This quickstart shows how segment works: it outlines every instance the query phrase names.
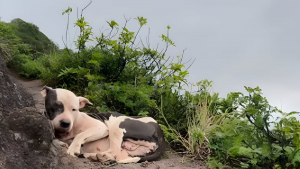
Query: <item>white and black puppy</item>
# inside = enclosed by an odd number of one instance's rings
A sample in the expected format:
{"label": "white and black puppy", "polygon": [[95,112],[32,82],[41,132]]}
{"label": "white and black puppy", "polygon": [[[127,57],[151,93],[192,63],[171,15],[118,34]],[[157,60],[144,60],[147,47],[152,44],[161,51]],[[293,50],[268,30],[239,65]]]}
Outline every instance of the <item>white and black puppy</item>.
{"label": "white and black puppy", "polygon": [[69,146],[67,153],[73,156],[77,156],[81,154],[85,157],[100,161],[107,161],[111,160],[120,163],[140,162],[157,160],[163,153],[166,147],[166,143],[164,139],[163,133],[158,123],[152,117],[130,117],[114,112],[110,112],[97,114],[101,119],[95,119],[89,116],[85,113],[80,112],[79,109],[84,107],[87,104],[92,104],[86,98],[78,97],[71,91],[63,89],[54,89],[44,86],[41,92],[42,95],[45,99],[46,114],[53,124],[56,138],[70,145]]}

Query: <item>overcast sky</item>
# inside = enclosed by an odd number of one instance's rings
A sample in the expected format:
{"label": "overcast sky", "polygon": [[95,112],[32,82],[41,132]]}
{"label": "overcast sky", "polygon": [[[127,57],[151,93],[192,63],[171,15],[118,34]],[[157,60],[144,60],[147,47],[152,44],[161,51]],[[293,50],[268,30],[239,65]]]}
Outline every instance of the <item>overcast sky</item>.
{"label": "overcast sky", "polygon": [[[171,0],[130,0],[126,1],[122,0],[110,0],[95,1],[83,12],[86,19],[93,28],[95,35],[99,34],[99,29],[105,30],[107,26],[106,21],[114,20],[122,26],[124,22],[124,16],[131,18],[142,16],[149,20],[140,35],[144,39],[150,27],[150,42],[154,48],[158,42],[162,45],[159,36],[166,33],[166,26],[171,25],[170,36],[177,46],[169,49],[168,56],[181,55],[182,51],[186,48],[184,56],[187,59],[197,59],[189,70],[190,74],[188,80],[194,83],[204,79],[212,80],[214,91],[220,93],[220,97],[226,97],[227,93],[240,91],[245,92],[244,86],[254,87],[259,86],[271,104],[287,112],[294,111],[300,111],[300,37],[300,0],[283,0],[279,1],[273,0],[217,0]],[[72,41],[76,31],[73,27],[76,17],[76,8],[82,9],[90,0],[53,0],[49,1],[41,0],[0,0],[0,15],[2,21],[9,22],[16,17],[37,25],[41,31],[63,48],[62,36],[65,35],[67,16],[62,16],[62,12],[69,7],[73,7],[73,13],[70,20],[70,33]],[[136,32],[139,24],[133,19],[129,22],[129,29]]]}

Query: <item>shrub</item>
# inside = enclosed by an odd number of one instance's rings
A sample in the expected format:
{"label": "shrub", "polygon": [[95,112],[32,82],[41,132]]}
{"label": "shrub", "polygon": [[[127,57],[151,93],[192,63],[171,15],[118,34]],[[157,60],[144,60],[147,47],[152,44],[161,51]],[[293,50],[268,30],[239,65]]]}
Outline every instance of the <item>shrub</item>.
{"label": "shrub", "polygon": [[[239,109],[233,118],[227,119],[220,125],[213,125],[211,128],[210,148],[214,150],[214,156],[207,164],[215,163],[214,159],[224,164],[241,168],[299,168],[299,150],[300,146],[299,135],[300,124],[293,115],[299,112],[284,113],[275,107],[270,106],[266,98],[262,97],[261,89],[257,87],[257,88],[244,87],[250,95],[244,95],[241,93],[232,93],[235,105],[239,107]],[[275,113],[281,114],[282,116],[273,121],[271,117]],[[275,124],[275,128],[270,128],[271,124]]]}
{"label": "shrub", "polygon": [[40,77],[43,82],[51,86],[56,87],[57,87],[58,84],[65,85],[64,83],[60,82],[60,78],[58,77],[62,70],[66,68],[67,67],[71,67],[71,66],[73,63],[72,56],[69,55],[67,51],[72,52],[66,49],[62,49],[64,50],[60,50],[48,55],[45,55],[37,59],[37,63],[38,61],[41,65],[40,70],[41,72]]}
{"label": "shrub", "polygon": [[38,62],[31,60],[27,62],[23,64],[22,63],[21,69],[23,70],[19,73],[22,75],[26,76],[28,78],[33,78],[37,79],[39,76],[41,72],[40,71],[40,66],[41,66]]}
{"label": "shrub", "polygon": [[11,67],[13,67],[20,71],[22,71],[22,65],[27,63],[28,62],[32,60],[32,57],[30,55],[22,54],[15,54],[17,55],[13,55],[12,59],[8,62],[8,66]]}

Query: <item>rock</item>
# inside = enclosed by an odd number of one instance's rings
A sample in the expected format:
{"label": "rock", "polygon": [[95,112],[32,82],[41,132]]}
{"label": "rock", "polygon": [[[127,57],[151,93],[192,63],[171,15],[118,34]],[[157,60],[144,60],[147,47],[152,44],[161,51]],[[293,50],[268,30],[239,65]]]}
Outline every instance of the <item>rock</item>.
{"label": "rock", "polygon": [[14,79],[10,76],[9,77],[8,69],[7,69],[5,61],[0,57],[0,70],[2,74],[2,76],[0,76],[0,100],[1,98],[0,104],[0,108],[7,109],[19,108],[30,107],[34,107],[34,101],[31,95],[24,90],[20,85],[16,83]]}
{"label": "rock", "polygon": [[[0,131],[0,168],[49,168],[51,165],[53,169],[58,166],[52,165],[56,157],[50,150],[52,145],[53,135],[48,120],[36,112],[34,101],[31,95],[26,92],[24,88],[20,85],[10,76],[4,60],[0,57]],[[43,124],[41,128],[36,127]]]}
{"label": "rock", "polygon": [[88,168],[94,168],[95,165],[86,159],[79,160],[66,154],[66,148],[63,143],[61,147],[58,140],[55,141],[53,131],[48,119],[36,110],[34,101],[31,95],[19,84],[10,76],[4,60],[0,56],[0,133],[0,168],[11,169],[15,169],[20,168],[24,169],[43,168],[83,168],[88,164]]}

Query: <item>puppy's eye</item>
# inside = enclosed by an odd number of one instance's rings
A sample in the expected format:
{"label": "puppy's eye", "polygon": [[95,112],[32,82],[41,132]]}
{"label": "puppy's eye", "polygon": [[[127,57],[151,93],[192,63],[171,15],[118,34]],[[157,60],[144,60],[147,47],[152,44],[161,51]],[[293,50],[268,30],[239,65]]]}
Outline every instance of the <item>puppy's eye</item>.
{"label": "puppy's eye", "polygon": [[76,109],[72,109],[72,111],[76,111]]}

